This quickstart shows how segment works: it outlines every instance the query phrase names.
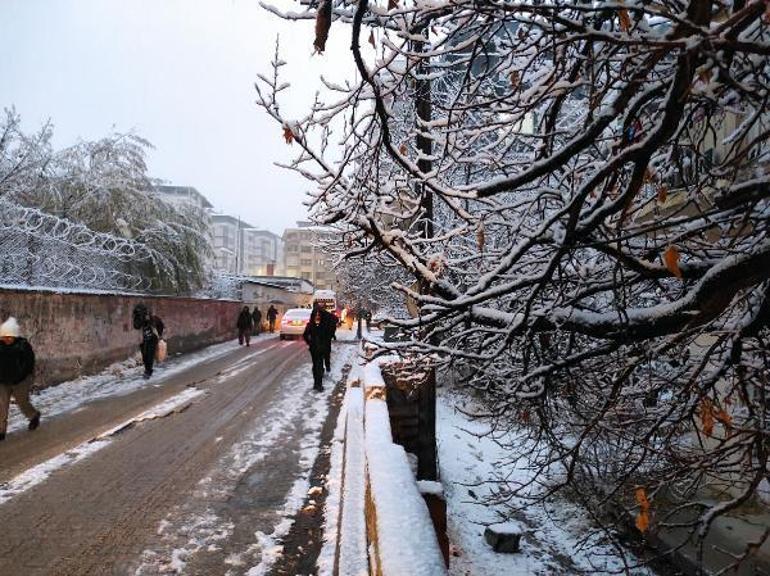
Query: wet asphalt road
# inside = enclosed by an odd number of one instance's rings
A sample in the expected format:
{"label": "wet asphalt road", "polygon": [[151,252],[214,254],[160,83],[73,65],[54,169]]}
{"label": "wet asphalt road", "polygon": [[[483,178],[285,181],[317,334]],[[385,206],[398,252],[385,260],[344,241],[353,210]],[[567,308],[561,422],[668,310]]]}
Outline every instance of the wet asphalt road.
{"label": "wet asphalt road", "polygon": [[[45,481],[0,504],[0,576],[165,574],[240,575],[262,560],[272,542],[261,539],[287,518],[283,504],[305,468],[309,469],[308,448],[318,443],[307,418],[323,420],[330,396],[316,396],[306,389],[310,363],[304,344],[269,338],[199,364],[162,382],[123,396],[99,401],[62,416],[47,415],[36,433],[19,432],[0,445],[0,486],[25,470],[101,434],[120,423],[192,387],[204,392],[170,414],[136,423],[108,437],[109,443],[87,458],[53,472]],[[340,374],[342,360],[337,359],[332,376]]]}

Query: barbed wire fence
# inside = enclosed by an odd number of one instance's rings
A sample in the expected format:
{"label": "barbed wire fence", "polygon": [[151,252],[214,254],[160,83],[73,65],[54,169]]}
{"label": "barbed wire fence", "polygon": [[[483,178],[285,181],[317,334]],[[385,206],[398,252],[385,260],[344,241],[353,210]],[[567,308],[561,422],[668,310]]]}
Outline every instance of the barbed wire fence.
{"label": "barbed wire fence", "polygon": [[152,277],[145,270],[161,270],[169,264],[163,256],[142,243],[118,236],[94,231],[83,225],[47,213],[35,208],[25,207],[0,196],[0,284],[7,287],[40,287],[152,293],[156,291]]}

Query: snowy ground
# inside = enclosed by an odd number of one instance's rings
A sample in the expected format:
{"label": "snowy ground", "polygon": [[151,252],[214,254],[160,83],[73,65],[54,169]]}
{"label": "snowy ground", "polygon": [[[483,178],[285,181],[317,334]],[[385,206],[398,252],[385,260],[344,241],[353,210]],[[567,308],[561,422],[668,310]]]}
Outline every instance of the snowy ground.
{"label": "snowy ground", "polygon": [[[302,356],[301,367],[291,371],[280,387],[281,393],[266,405],[264,417],[252,420],[235,444],[222,445],[221,456],[183,504],[170,511],[157,527],[157,541],[143,553],[136,575],[199,573],[189,567],[202,556],[224,552],[224,567],[220,561],[217,573],[256,576],[266,574],[282,551],[280,541],[287,533],[308,492],[310,472],[319,450],[319,433],[329,410],[328,395],[358,348],[344,342],[354,339],[355,333],[343,330],[338,332],[339,345],[334,347],[332,373],[326,377],[327,393],[311,394],[312,380],[309,362],[305,363],[304,344],[278,341],[277,334],[261,335],[259,340],[272,340],[265,348],[230,363],[218,375],[220,381],[240,374],[249,375],[256,357],[277,347]],[[44,390],[32,398],[34,405],[43,412],[43,417],[76,412],[93,400],[125,395],[143,388],[162,386],[167,379],[204,362],[222,357],[238,348],[233,340],[187,355],[174,357],[158,367],[152,379],[144,381],[140,365],[135,358],[111,366],[98,375],[85,377]],[[126,423],[22,473],[0,487],[0,505],[49,479],[55,471],[77,465],[111,443],[114,432],[132,423]],[[236,526],[222,510],[238,498],[244,484],[269,482],[254,471],[275,468],[273,472],[281,475],[278,498],[270,509],[262,511],[254,528],[248,531],[249,541],[243,545],[242,526]],[[191,401],[205,399],[211,393],[197,388],[188,388],[134,418],[132,422],[154,418],[174,410],[183,410]],[[276,452],[288,452],[293,463],[290,477],[272,464]],[[10,430],[26,426],[26,420],[13,409]],[[254,504],[247,499],[240,504],[249,507]],[[241,534],[236,538],[232,533],[240,528]]]}
{"label": "snowy ground", "polygon": [[163,417],[175,411],[183,409],[187,406],[191,400],[203,394],[203,391],[193,388],[189,388],[142,413],[121,423],[100,435],[80,444],[29,469],[8,481],[0,484],[0,505],[45,481],[56,471],[76,463],[92,455],[103,448],[112,441],[113,436],[133,424],[147,420]]}
{"label": "snowy ground", "polygon": [[[176,354],[161,364],[156,364],[153,377],[145,381],[138,353],[127,360],[113,364],[96,375],[86,376],[45,389],[32,396],[31,402],[44,416],[54,414],[58,415],[76,410],[82,405],[102,398],[125,395],[144,387],[159,386],[168,378],[202,362],[219,357],[232,351],[237,340],[232,340],[207,347],[191,354]],[[9,415],[8,432],[26,428],[27,424],[26,418],[17,410],[13,409]],[[277,339],[277,334],[262,334],[251,341],[253,342],[269,339]]]}
{"label": "snowy ground", "polygon": [[[523,531],[522,552],[515,554],[500,554],[493,551],[483,538],[485,526],[503,521],[506,511],[501,505],[491,506],[483,502],[497,486],[489,480],[502,475],[510,475],[514,481],[529,477],[526,470],[503,467],[499,462],[507,457],[504,449],[485,434],[489,428],[483,422],[472,420],[454,408],[461,405],[466,412],[472,407],[472,401],[459,393],[440,388],[437,404],[437,430],[441,479],[447,496],[449,533],[455,555],[451,556],[450,574],[454,576],[477,576],[494,575],[521,576],[588,573],[597,574],[625,573],[621,557],[613,547],[592,537],[587,537],[591,527],[584,512],[576,505],[563,501],[547,506],[531,506],[516,518]],[[628,572],[635,575],[651,575],[650,570],[637,568]]]}
{"label": "snowy ground", "polygon": [[[285,384],[286,393],[268,410],[266,417],[254,422],[254,426],[245,432],[240,442],[232,446],[221,458],[210,474],[201,480],[185,505],[169,514],[157,527],[158,545],[144,552],[141,566],[135,572],[135,576],[152,576],[156,574],[184,574],[188,562],[198,553],[208,554],[222,550],[232,535],[236,526],[219,512],[222,502],[232,497],[238,484],[277,450],[295,450],[299,452],[299,471],[280,509],[273,511],[275,516],[264,520],[270,531],[254,530],[252,542],[238,550],[230,550],[221,573],[225,576],[244,573],[250,576],[266,575],[282,552],[280,540],[286,536],[308,492],[310,471],[319,451],[318,436],[328,412],[328,396],[308,393],[313,384],[309,368],[296,373]],[[341,378],[344,365],[349,363],[355,351],[354,346],[335,347],[331,374],[326,377],[327,394],[332,384]],[[285,439],[301,437],[299,446],[286,446]]]}

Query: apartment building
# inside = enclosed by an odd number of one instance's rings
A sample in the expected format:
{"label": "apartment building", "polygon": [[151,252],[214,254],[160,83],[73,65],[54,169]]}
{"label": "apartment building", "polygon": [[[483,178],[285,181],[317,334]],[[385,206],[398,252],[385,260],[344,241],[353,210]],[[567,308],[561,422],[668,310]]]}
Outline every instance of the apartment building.
{"label": "apartment building", "polygon": [[336,277],[332,268],[331,256],[323,249],[324,243],[335,239],[336,233],[332,230],[316,226],[308,222],[298,222],[296,228],[287,228],[284,232],[283,238],[284,250],[284,272],[286,276],[301,278],[312,282],[316,289],[337,289]]}
{"label": "apartment building", "polygon": [[240,275],[243,261],[243,243],[242,238],[244,228],[252,227],[238,218],[224,214],[215,214],[211,216],[212,226],[212,247],[214,255],[212,266],[216,270]]}
{"label": "apartment building", "polygon": [[283,273],[283,241],[281,237],[269,231],[255,228],[243,228],[243,236],[242,273],[254,276],[275,276]]}

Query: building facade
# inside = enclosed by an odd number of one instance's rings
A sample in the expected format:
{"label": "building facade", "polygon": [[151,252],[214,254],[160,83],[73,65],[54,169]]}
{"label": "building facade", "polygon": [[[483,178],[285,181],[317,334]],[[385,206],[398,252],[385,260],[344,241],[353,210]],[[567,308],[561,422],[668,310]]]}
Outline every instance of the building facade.
{"label": "building facade", "polygon": [[211,216],[212,226],[212,247],[214,255],[212,266],[215,270],[240,275],[243,259],[242,251],[243,247],[242,237],[244,228],[252,227],[238,218],[224,214],[215,214]]}
{"label": "building facade", "polygon": [[283,274],[283,241],[281,237],[269,231],[253,228],[245,228],[243,232],[243,244],[242,273],[254,276],[274,276]]}
{"label": "building facade", "polygon": [[273,276],[282,274],[283,262],[283,241],[281,237],[269,231],[256,228],[238,218],[223,214],[217,214],[211,216],[212,224],[212,247],[215,255],[213,268],[220,271],[239,275],[262,276]]}
{"label": "building facade", "polygon": [[190,186],[180,186],[160,185],[154,187],[154,191],[164,201],[178,208],[190,207],[198,209],[204,212],[210,211],[213,207],[206,197],[195,188]]}
{"label": "building facade", "polygon": [[316,226],[306,222],[298,222],[296,228],[287,228],[284,232],[283,238],[284,250],[284,272],[286,276],[301,278],[312,282],[316,289],[324,289],[337,290],[337,283],[336,276],[333,270],[331,257],[324,248],[324,243],[335,241],[336,233],[332,230]]}

